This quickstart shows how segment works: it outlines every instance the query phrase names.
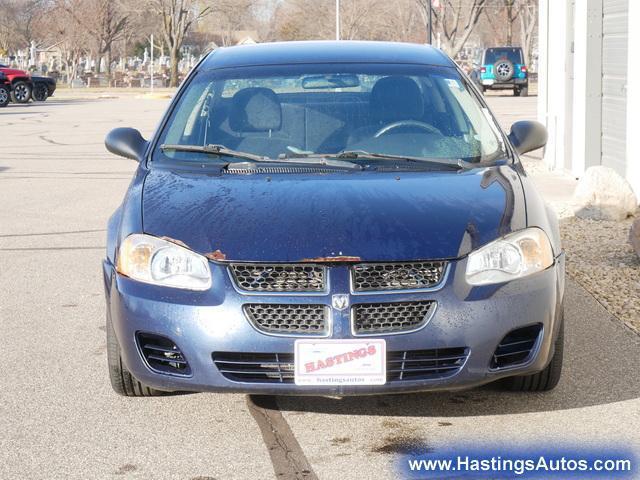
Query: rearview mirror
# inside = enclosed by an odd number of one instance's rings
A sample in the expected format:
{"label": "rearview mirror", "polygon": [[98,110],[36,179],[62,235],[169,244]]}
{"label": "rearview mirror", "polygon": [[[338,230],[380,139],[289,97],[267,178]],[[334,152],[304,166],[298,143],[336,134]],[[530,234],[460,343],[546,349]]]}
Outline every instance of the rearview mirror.
{"label": "rearview mirror", "polygon": [[117,128],[108,133],[105,139],[105,145],[108,151],[116,155],[126,158],[142,162],[148,145],[148,143],[142,136],[138,130],[131,128]]}
{"label": "rearview mirror", "polygon": [[329,75],[318,75],[308,76],[302,79],[302,89],[323,89],[346,88],[351,88],[358,87],[360,83],[358,76],[353,74],[333,74]]}
{"label": "rearview mirror", "polygon": [[512,144],[518,153],[522,154],[544,147],[547,142],[548,135],[546,127],[540,123],[535,121],[518,121],[512,125],[509,137]]}

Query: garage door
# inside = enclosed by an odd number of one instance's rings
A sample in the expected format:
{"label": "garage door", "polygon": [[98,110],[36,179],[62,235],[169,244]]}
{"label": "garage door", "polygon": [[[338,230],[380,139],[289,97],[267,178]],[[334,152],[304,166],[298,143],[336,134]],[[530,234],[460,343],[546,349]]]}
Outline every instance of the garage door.
{"label": "garage door", "polygon": [[625,176],[626,104],[628,29],[628,10],[629,0],[603,0],[602,89],[602,164],[618,171],[621,175]]}

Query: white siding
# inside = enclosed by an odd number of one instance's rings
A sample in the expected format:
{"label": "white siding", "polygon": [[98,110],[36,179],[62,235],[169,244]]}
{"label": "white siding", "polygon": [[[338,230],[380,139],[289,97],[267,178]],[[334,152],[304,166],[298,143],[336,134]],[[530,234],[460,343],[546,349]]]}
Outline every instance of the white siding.
{"label": "white siding", "polygon": [[602,47],[602,165],[613,168],[622,175],[626,174],[626,115],[627,97],[626,92],[627,84],[628,38],[628,22],[629,0],[603,0]]}

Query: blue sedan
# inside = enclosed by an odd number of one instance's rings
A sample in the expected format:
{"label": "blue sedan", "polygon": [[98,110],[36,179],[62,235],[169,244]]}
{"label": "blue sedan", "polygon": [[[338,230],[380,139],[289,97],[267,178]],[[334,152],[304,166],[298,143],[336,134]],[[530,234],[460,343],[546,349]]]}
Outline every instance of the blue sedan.
{"label": "blue sedan", "polygon": [[150,141],[132,128],[116,128],[105,138],[111,153],[138,161],[138,168],[122,203],[109,221],[107,250],[103,265],[106,301],[109,372],[114,391],[126,396],[146,396],[178,391],[244,392],[262,394],[352,395],[462,389],[500,380],[508,388],[527,391],[551,390],[560,378],[563,349],[564,260],[555,215],[545,206],[517,156],[544,146],[548,134],[537,122],[516,122],[506,136],[476,89],[444,53],[423,45],[367,42],[292,42],[221,48],[206,56],[188,75]]}

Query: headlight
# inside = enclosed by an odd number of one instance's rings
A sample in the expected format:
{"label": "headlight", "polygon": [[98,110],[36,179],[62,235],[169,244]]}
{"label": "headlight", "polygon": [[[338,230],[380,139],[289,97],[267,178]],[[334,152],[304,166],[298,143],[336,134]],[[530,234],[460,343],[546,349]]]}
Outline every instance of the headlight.
{"label": "headlight", "polygon": [[138,281],[163,286],[193,290],[207,290],[211,285],[211,274],[208,262],[206,258],[182,246],[153,236],[142,234],[132,234],[124,240],[119,248],[116,265],[117,272]]}
{"label": "headlight", "polygon": [[466,281],[472,285],[483,285],[500,283],[527,276],[545,269],[552,265],[554,260],[552,249],[548,238],[544,231],[538,228],[529,228],[506,236],[492,242],[469,254],[466,269]]}

